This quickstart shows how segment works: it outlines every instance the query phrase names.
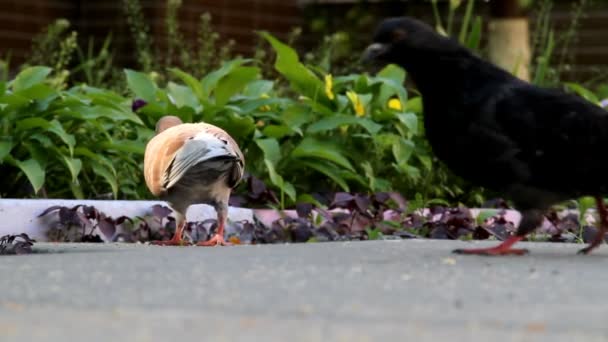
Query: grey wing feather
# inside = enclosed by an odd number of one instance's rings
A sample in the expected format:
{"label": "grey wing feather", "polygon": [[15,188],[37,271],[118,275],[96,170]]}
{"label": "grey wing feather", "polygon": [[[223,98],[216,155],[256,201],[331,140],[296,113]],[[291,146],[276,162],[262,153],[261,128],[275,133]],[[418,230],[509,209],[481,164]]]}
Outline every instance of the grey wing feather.
{"label": "grey wing feather", "polygon": [[188,140],[176,155],[166,172],[163,184],[165,189],[171,188],[173,186],[184,176],[189,169],[198,164],[215,156],[204,141],[198,140]]}

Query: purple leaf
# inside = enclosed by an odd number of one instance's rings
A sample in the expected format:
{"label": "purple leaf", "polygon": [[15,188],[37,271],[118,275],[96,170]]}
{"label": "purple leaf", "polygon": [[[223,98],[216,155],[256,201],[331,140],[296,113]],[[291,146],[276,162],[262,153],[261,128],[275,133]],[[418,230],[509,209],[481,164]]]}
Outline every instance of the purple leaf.
{"label": "purple leaf", "polygon": [[59,219],[62,224],[66,225],[77,224],[81,224],[80,217],[79,219],[75,211],[70,209],[66,207],[61,207],[59,210]]}
{"label": "purple leaf", "polygon": [[298,215],[298,217],[309,217],[312,211],[313,207],[314,206],[310,203],[297,203],[296,206],[296,211]]}
{"label": "purple leaf", "polygon": [[152,207],[153,216],[161,220],[163,219],[172,213],[172,210],[168,207],[157,204]]}
{"label": "purple leaf", "polygon": [[91,206],[83,205],[82,208],[83,212],[88,219],[96,219],[99,215],[99,214],[95,207]]}
{"label": "purple leaf", "polygon": [[99,219],[98,226],[101,232],[106,238],[107,240],[111,240],[116,232],[116,226],[114,221],[110,218],[106,217],[103,217]]}
{"label": "purple leaf", "polygon": [[350,203],[354,198],[354,196],[348,193],[344,192],[340,192],[336,193],[330,207],[335,207],[348,208]]}
{"label": "purple leaf", "polygon": [[267,188],[265,184],[261,180],[256,177],[252,175],[249,180],[250,180],[249,184],[251,195],[255,198],[259,197],[261,195],[267,191]]}
{"label": "purple leaf", "polygon": [[64,208],[64,207],[56,205],[57,206],[52,206],[46,209],[39,215],[37,216],[40,217],[45,216],[47,214],[51,212],[59,209]]}
{"label": "purple leaf", "polygon": [[360,213],[366,213],[370,205],[370,201],[367,197],[359,195],[358,195],[354,197],[355,207]]}
{"label": "purple leaf", "polygon": [[120,225],[126,221],[129,221],[132,225],[133,221],[130,217],[126,216],[120,216],[115,220],[115,224],[118,225]]}

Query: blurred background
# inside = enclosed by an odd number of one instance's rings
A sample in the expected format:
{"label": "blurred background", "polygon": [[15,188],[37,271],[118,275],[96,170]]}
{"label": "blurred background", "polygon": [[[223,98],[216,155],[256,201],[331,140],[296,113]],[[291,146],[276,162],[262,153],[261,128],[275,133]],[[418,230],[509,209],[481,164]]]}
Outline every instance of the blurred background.
{"label": "blurred background", "polygon": [[[141,7],[143,19],[148,26],[150,38],[154,40],[153,52],[160,53],[167,50],[171,26],[171,15],[178,19],[180,32],[186,40],[195,41],[201,38],[201,15],[209,13],[211,26],[219,35],[219,45],[234,40],[233,54],[252,55],[260,41],[253,30],[267,30],[281,39],[293,38],[299,50],[308,51],[318,47],[318,42],[337,32],[340,46],[334,59],[340,59],[349,54],[357,54],[362,46],[369,41],[373,27],[382,17],[398,15],[414,16],[435,25],[437,21],[433,11],[433,2],[442,15],[448,12],[448,7],[456,7],[452,25],[457,28],[466,12],[465,1],[442,0],[430,1],[285,0],[231,0],[227,1],[205,0],[143,0],[139,1],[59,0],[2,0],[0,4],[0,43],[4,54],[10,53],[14,66],[32,58],[32,40],[60,18],[65,19],[66,26],[61,28],[64,34],[75,30],[80,46],[86,46],[91,40],[99,48],[110,32],[112,36],[111,50],[116,63],[126,66],[134,66],[137,61],[131,23],[137,25],[137,6]],[[579,1],[556,0],[552,1],[488,0],[474,2],[474,14],[482,17],[483,32],[487,32],[493,18],[524,16],[529,19],[531,35],[540,30],[539,25],[544,25],[542,16],[548,13],[557,37],[570,39],[557,52],[559,59],[564,59],[561,71],[568,79],[592,81],[606,74],[597,75],[599,70],[605,71],[608,57],[608,1]],[[482,35],[482,44],[486,45],[488,35]]]}

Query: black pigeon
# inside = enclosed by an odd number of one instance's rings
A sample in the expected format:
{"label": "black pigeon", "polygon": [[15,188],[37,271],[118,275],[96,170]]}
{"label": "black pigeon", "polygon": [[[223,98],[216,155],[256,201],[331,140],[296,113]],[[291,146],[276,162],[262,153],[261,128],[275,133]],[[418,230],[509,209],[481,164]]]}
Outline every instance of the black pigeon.
{"label": "black pigeon", "polygon": [[403,17],[386,19],[378,27],[373,42],[365,51],[363,59],[398,64],[407,70],[423,97],[425,131],[434,153],[455,173],[471,182],[503,193],[523,215],[516,234],[494,248],[455,250],[459,253],[491,255],[524,254],[527,250],[510,248],[513,244],[522,239],[541,224],[546,210],[552,205],[567,199],[588,195],[595,197],[600,218],[600,229],[593,242],[579,252],[587,254],[601,243],[608,227],[607,212],[601,195],[608,193],[608,159],[602,155],[608,146],[608,112],[581,98],[556,89],[547,89],[534,86],[483,60],[454,40],[436,33],[430,26],[412,18]]}

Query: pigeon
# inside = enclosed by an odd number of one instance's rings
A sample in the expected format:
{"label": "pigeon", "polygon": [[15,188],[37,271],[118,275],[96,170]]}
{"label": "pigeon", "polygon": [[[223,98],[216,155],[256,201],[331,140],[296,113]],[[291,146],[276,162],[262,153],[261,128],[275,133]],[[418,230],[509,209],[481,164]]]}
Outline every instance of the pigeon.
{"label": "pigeon", "polygon": [[176,215],[176,230],[172,239],[165,241],[154,241],[153,244],[164,245],[181,245],[186,244],[182,237],[186,222],[186,211],[190,205],[204,203],[213,206],[217,213],[218,231],[210,240],[196,243],[201,246],[229,245],[224,238],[224,233],[227,217],[229,196],[232,190],[243,179],[244,169],[244,157],[236,142],[228,133],[216,126],[205,123],[184,123],[177,116],[163,116],[156,124],[156,135],[147,143],[144,159],[144,174],[146,183],[152,194],[169,203]]}
{"label": "pigeon", "polygon": [[451,38],[439,34],[429,25],[410,17],[396,17],[383,20],[374,33],[373,41],[362,54],[363,61],[396,64],[406,69],[422,96],[425,133],[434,154],[454,173],[472,183],[500,193],[511,201],[523,215],[516,232],[496,247],[454,250],[456,253],[480,255],[521,255],[527,253],[527,249],[517,249],[512,246],[540,226],[544,219],[544,213],[553,205],[566,200],[583,196],[594,196],[600,220],[598,233],[590,244],[579,252],[586,255],[603,242],[608,225],[607,212],[602,195],[608,193],[608,159],[602,156],[608,145],[608,112],[599,106],[560,89],[541,88],[519,79],[508,72],[483,59]]}

